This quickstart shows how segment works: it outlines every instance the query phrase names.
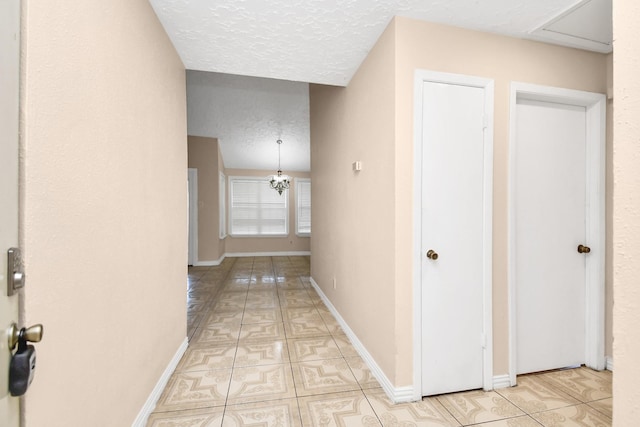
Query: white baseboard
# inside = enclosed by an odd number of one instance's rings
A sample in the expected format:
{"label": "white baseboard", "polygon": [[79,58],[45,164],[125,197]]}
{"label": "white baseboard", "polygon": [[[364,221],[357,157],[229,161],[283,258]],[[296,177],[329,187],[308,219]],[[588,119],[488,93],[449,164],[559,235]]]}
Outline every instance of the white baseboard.
{"label": "white baseboard", "polygon": [[362,358],[374,376],[378,381],[389,398],[395,403],[400,403],[414,401],[414,391],[413,386],[395,387],[377,364],[374,359],[366,349],[333,305],[320,288],[313,278],[311,278],[311,283],[327,307],[336,319],[356,350]]}
{"label": "white baseboard", "polygon": [[[415,401],[414,386],[395,387],[377,364],[373,358],[332,304],[323,292],[315,280],[311,278],[311,283],[327,307],[334,316],[357,351],[381,385],[388,397],[395,403],[401,403]],[[496,389],[511,387],[510,377],[507,373],[503,375],[497,375],[493,377],[493,388]]]}
{"label": "white baseboard", "polygon": [[131,427],[145,427],[148,418],[155,408],[157,401],[161,395],[167,383],[174,371],[183,355],[187,349],[188,345],[188,340],[186,336],[183,342],[182,342],[152,391],[133,423]]}
{"label": "white baseboard", "polygon": [[221,257],[217,260],[209,261],[197,261],[193,263],[193,266],[199,267],[202,266],[219,266],[223,262],[226,257],[259,257],[282,256],[310,256],[312,252],[308,251],[290,251],[288,252],[246,252],[226,253]]}
{"label": "white baseboard", "polygon": [[509,374],[505,374],[503,375],[499,375],[493,376],[493,389],[497,389],[511,387],[511,381],[510,376]]}
{"label": "white baseboard", "polygon": [[281,256],[307,256],[311,255],[311,251],[293,251],[289,252],[250,252],[226,253],[225,256],[228,257],[269,257],[276,256],[274,257]]}
{"label": "white baseboard", "polygon": [[609,356],[607,356],[606,359],[606,365],[605,369],[613,372],[613,358]]}
{"label": "white baseboard", "polygon": [[219,266],[225,258],[226,254],[221,256],[218,260],[210,261],[198,261],[194,262],[193,266]]}

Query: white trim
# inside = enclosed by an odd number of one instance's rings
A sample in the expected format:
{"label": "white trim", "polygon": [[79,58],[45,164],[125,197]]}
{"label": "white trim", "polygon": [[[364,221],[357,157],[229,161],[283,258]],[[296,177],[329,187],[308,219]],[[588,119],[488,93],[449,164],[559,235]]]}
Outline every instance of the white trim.
{"label": "white trim", "polygon": [[166,387],[166,385],[188,347],[188,339],[186,336],[153,389],[151,393],[132,424],[132,427],[145,427],[148,418],[155,408],[157,401]]}
{"label": "white trim", "polygon": [[195,266],[219,266],[224,260],[227,255],[223,254],[218,260],[210,261],[197,261],[199,262],[192,264]]}
{"label": "white trim", "polygon": [[226,253],[217,260],[209,261],[199,261],[193,264],[195,266],[217,266],[221,264],[226,257],[249,257],[290,256],[310,256],[312,252],[308,251],[289,251],[287,252],[248,252],[244,253],[240,252],[234,253]]}
{"label": "white trim", "polygon": [[421,240],[422,232],[422,193],[421,189],[422,183],[422,88],[424,82],[435,82],[483,88],[485,95],[485,112],[486,120],[484,152],[483,205],[483,329],[487,341],[483,351],[483,389],[488,390],[493,389],[493,372],[492,269],[492,254],[493,188],[493,142],[494,80],[485,78],[416,69],[414,77],[414,174],[413,217],[414,243],[413,274],[413,341],[414,345],[413,356],[413,400],[419,400],[422,396],[422,368],[421,353],[422,331],[421,313],[422,309],[422,276],[421,272],[422,258]]}
{"label": "white trim", "polygon": [[197,168],[188,168],[188,225],[188,265],[196,265],[198,262],[198,179]]}
{"label": "white trim", "polygon": [[515,241],[516,235],[515,212],[515,196],[516,122],[516,103],[519,98],[548,102],[554,102],[585,107],[587,124],[586,136],[587,142],[587,185],[586,204],[587,242],[594,251],[589,255],[586,270],[585,351],[585,365],[600,371],[605,368],[604,346],[605,302],[604,272],[605,254],[605,170],[606,128],[606,95],[596,93],[522,83],[512,81],[510,104],[509,173],[508,246],[509,336],[509,372],[511,385],[516,385],[516,349],[517,337],[516,292]]}
{"label": "white trim", "polygon": [[311,178],[294,178],[295,190],[294,194],[295,214],[295,232],[296,236],[301,237],[310,237],[312,233],[299,233],[299,220],[300,214],[299,216],[300,187],[299,187],[301,183],[307,183],[311,184]]}
{"label": "white trim", "polygon": [[218,195],[219,203],[219,239],[224,240],[227,236],[227,214],[227,193],[226,176],[223,172],[219,172]]}
{"label": "white trim", "polygon": [[505,374],[503,375],[498,375],[493,377],[493,389],[498,389],[510,387],[511,385],[510,375],[509,374]]}
{"label": "white trim", "polygon": [[356,350],[374,376],[378,381],[389,398],[394,403],[401,403],[414,401],[414,387],[410,386],[400,387],[395,387],[375,361],[374,359],[333,305],[323,292],[315,280],[311,276],[310,280],[312,285],[341,327]]}
{"label": "white trim", "polygon": [[606,370],[613,372],[613,358],[609,356],[607,357],[606,358]]}
{"label": "white trim", "polygon": [[273,256],[271,257],[286,256],[310,256],[312,252],[308,251],[291,251],[287,252],[250,252],[242,253],[244,252],[232,253],[226,253],[224,257],[268,257]]}

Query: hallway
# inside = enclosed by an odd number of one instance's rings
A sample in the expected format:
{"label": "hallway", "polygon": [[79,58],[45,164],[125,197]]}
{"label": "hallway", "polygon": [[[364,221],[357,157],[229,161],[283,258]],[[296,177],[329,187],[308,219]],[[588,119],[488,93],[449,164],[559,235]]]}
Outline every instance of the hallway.
{"label": "hallway", "polygon": [[189,346],[146,425],[155,427],[186,426],[456,426],[481,425],[485,427],[594,426],[610,426],[612,413],[611,371],[597,372],[584,368],[544,373],[519,377],[518,386],[489,392],[475,391],[427,398],[417,403],[393,405],[309,282],[309,257],[249,257],[225,259],[219,267],[190,267],[188,289],[188,328]]}

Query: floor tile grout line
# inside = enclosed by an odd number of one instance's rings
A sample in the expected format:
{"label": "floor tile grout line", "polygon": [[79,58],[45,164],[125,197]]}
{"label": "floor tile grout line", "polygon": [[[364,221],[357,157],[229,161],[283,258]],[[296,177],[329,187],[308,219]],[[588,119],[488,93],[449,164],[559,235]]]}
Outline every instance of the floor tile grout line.
{"label": "floor tile grout line", "polygon": [[524,417],[530,418],[532,421],[541,426],[544,427],[541,423],[528,414],[524,414],[526,415],[519,415],[511,417],[503,418],[497,420],[478,422],[480,423],[462,424],[462,427],[480,427],[493,423],[501,421],[505,421]]}
{"label": "floor tile grout line", "polygon": [[[227,390],[225,398],[225,402],[223,408],[222,415],[222,419],[221,423],[223,423],[226,415],[227,409],[227,404],[231,385],[231,381],[233,378],[233,369],[237,355],[238,347],[238,342],[236,340],[234,355],[233,360],[231,366],[231,371],[229,379],[229,383],[227,387]],[[233,264],[225,276],[221,288],[226,287],[226,279],[232,270],[233,266],[237,260],[235,260]],[[212,312],[215,308],[215,304],[212,304],[210,309]],[[239,333],[238,335],[238,339],[239,341]],[[243,313],[244,315],[244,310]]]}
{"label": "floor tile grout line", "polygon": [[[556,393],[560,393],[572,399],[577,401],[577,403],[572,403],[564,404],[555,408],[551,409],[547,409],[535,412],[529,412],[519,406],[505,395],[500,392],[500,390],[494,390],[500,395],[526,414],[531,417],[536,414],[554,411],[560,409],[577,406],[584,405],[588,405],[588,403],[581,401],[557,388],[557,387],[546,382],[543,383],[552,391]],[[512,388],[506,388],[503,390],[509,390]],[[596,410],[596,408],[592,408]]]}
{"label": "floor tile grout line", "polygon": [[[234,354],[229,381],[225,398],[225,401],[222,418],[222,424],[224,424],[225,419],[227,412],[227,408],[229,405],[229,398],[232,380],[233,380],[233,377],[239,344],[240,335],[242,327],[242,321],[244,317],[244,312],[245,312],[248,290],[247,288],[245,295],[245,301],[244,305],[242,309],[242,315],[240,319],[240,328],[237,339],[235,343],[235,349]],[[251,280],[251,273],[249,276],[249,283]],[[215,308],[215,303],[212,307],[213,311]],[[226,279],[225,281],[225,287],[226,285]],[[229,270],[232,271],[232,269]]]}
{"label": "floor tile grout line", "polygon": [[495,392],[504,399],[511,404],[517,408],[521,411],[526,415],[531,415],[525,409],[521,407],[506,396],[500,392],[500,389],[494,389],[496,390],[492,390]]}
{"label": "floor tile grout line", "polygon": [[[586,404],[593,400],[585,401],[580,397],[576,397],[576,395],[572,394],[574,392],[570,388],[565,386],[562,384],[557,384],[547,378],[544,377],[544,375],[548,375],[553,372],[547,372],[543,374],[535,374],[545,385],[553,390],[569,397],[581,403]],[[575,406],[574,404],[569,406]]]}
{"label": "floor tile grout line", "polygon": [[[604,416],[609,419],[613,419],[611,418],[613,417],[603,411],[587,403],[585,404],[600,414]],[[597,401],[592,401],[594,402],[589,402],[592,403]],[[604,400],[603,398],[602,400]]]}
{"label": "floor tile grout line", "polygon": [[[291,353],[289,347],[289,339],[286,330],[284,326],[284,314],[282,311],[282,305],[280,299],[280,294],[281,293],[277,292],[278,304],[280,313],[283,323],[283,331],[285,335],[285,343],[289,357],[288,361],[288,365],[291,375],[291,379],[295,396],[294,399],[295,399],[298,416],[299,421],[301,426],[303,425],[301,405],[299,399],[296,381],[296,377],[293,368],[293,363],[291,360]],[[275,268],[273,264],[273,257],[271,257],[271,263],[276,287],[276,291],[278,289],[277,274],[275,271]]]}
{"label": "floor tile grout line", "polygon": [[371,401],[365,392],[361,389],[362,392],[365,399],[366,400],[376,416],[377,419],[381,426],[384,426],[383,422],[381,418],[381,415],[378,414],[378,412],[374,406],[371,402]]}
{"label": "floor tile grout line", "polygon": [[[454,420],[460,424],[460,426],[464,426],[464,425],[451,411],[440,399],[440,396],[433,396],[440,404],[451,416]],[[423,398],[424,400],[424,395]]]}

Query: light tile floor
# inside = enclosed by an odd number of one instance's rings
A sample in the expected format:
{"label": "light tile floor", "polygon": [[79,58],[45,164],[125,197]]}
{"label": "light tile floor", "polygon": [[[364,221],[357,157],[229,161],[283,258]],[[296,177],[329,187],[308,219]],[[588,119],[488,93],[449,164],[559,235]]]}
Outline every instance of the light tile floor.
{"label": "light tile floor", "polygon": [[216,426],[388,426],[398,427],[421,426],[545,427],[568,426],[610,426],[612,413],[611,373],[581,368],[518,377],[518,386],[489,392],[473,391],[426,398],[416,403],[393,405],[309,282],[309,257],[256,257],[252,258],[227,258],[219,267],[189,268],[188,333],[190,345],[165,389],[148,421],[148,426]]}

